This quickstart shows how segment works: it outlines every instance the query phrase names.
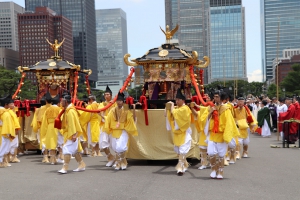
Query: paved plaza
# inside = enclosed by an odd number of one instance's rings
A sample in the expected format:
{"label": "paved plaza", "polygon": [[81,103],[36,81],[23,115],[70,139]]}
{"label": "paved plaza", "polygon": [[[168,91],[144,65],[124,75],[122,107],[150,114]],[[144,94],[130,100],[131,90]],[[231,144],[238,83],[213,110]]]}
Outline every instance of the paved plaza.
{"label": "paved plaza", "polygon": [[[28,155],[20,156],[21,163],[13,164],[11,168],[0,169],[0,193],[1,199],[20,199],[24,200],[47,199],[70,199],[74,200],[81,199],[141,199],[145,200],[150,199],[160,200],[189,199],[273,199],[299,199],[300,161],[300,150],[296,148],[283,149],[277,140],[275,133],[271,138],[265,138],[255,135],[251,135],[251,142],[249,148],[249,154],[250,158],[245,158],[240,160],[235,164],[225,167],[223,180],[214,180],[209,178],[210,169],[202,170],[197,169],[199,163],[195,160],[190,160],[192,165],[186,173],[181,177],[176,175],[175,166],[178,161],[151,161],[129,160],[129,165],[127,171],[116,171],[112,168],[105,167],[105,157],[82,157],[87,165],[86,172],[72,172],[71,169],[76,169],[77,165],[76,160],[71,160],[70,166],[68,174],[64,175],[56,173],[62,166],[61,164],[55,165],[45,164],[41,163],[42,156],[30,151]],[[270,148],[270,144],[279,145],[281,148]]]}

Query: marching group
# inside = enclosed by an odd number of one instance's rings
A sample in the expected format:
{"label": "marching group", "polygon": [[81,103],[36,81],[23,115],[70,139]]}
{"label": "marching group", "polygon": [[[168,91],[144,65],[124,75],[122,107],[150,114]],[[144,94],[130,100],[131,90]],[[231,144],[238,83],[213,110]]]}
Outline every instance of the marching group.
{"label": "marching group", "polygon": [[[124,98],[123,92],[118,94],[116,103],[101,113],[91,111],[100,109],[112,102],[112,93],[108,85],[105,92],[105,102],[98,104],[94,95],[89,95],[86,109],[92,112],[79,111],[72,103],[72,97],[68,94],[63,94],[61,100],[58,95],[53,98],[48,92],[41,100],[42,106],[35,110],[31,126],[33,130],[36,134],[43,154],[43,163],[51,163],[49,164],[63,163],[63,168],[57,172],[63,174],[67,173],[70,160],[74,156],[79,166],[73,172],[84,171],[86,166],[82,158],[82,153],[88,156],[101,156],[100,149],[106,154],[108,162],[105,166],[112,166],[117,170],[122,169],[126,169],[127,165],[125,154],[127,150],[128,134],[137,135],[137,130],[135,124],[135,103],[133,106],[133,112],[131,112],[123,106]],[[0,116],[0,131],[1,135],[0,146],[0,169],[11,166],[10,162],[20,162],[17,158],[18,139],[17,131],[21,128],[14,107],[14,102],[10,95],[1,99]],[[59,130],[54,126],[56,119],[60,114],[63,109],[64,111],[60,118],[62,123]],[[91,155],[88,149],[89,145],[92,149]],[[110,147],[115,152],[115,156],[110,151]]]}
{"label": "marching group", "polygon": [[[286,107],[281,98],[278,104],[275,98],[271,103],[268,98],[246,99],[239,97],[234,101],[230,101],[230,96],[223,90],[214,90],[212,99],[206,94],[204,98],[208,106],[198,105],[193,102],[189,105],[185,104],[186,98],[179,88],[176,95],[176,107],[172,101],[167,103],[165,108],[166,128],[173,132],[174,150],[178,156],[178,163],[175,168],[178,175],[183,175],[189,166],[186,157],[190,149],[192,141],[191,123],[194,124],[199,134],[199,144],[201,160],[199,170],[211,167],[210,178],[223,179],[224,165],[232,164],[242,157],[248,157],[249,133],[259,132],[266,137],[271,134],[271,126],[275,131],[278,117],[279,121],[295,117],[299,107],[298,101],[292,104],[292,98],[286,98]],[[63,94],[60,100],[58,96],[52,97],[48,92],[41,101],[42,106],[35,110],[31,126],[37,137],[44,156],[42,162],[52,164],[63,163],[63,167],[57,172],[63,174],[67,173],[70,161],[73,155],[78,163],[78,167],[73,172],[84,171],[86,166],[82,158],[82,154],[88,156],[102,156],[101,152],[105,152],[107,159],[106,167],[112,167],[116,170],[125,170],[127,166],[126,153],[128,146],[129,134],[137,136],[135,108],[136,104],[132,104],[133,108],[131,112],[125,103],[124,93],[118,93],[116,103],[112,102],[112,92],[107,85],[104,95],[105,101],[97,104],[95,96],[90,95],[85,110],[76,109],[69,94]],[[17,133],[20,127],[11,97],[1,98],[0,117],[0,168],[11,166],[10,162],[20,162],[17,157],[18,138]],[[297,139],[295,130],[291,130],[287,141],[293,142]],[[62,123],[58,130],[54,124],[59,115]],[[108,103],[112,105],[100,113],[96,110],[107,107]],[[278,115],[274,119],[273,110]],[[64,113],[60,116],[62,109]],[[90,153],[88,146],[92,149]],[[281,132],[282,127],[278,126]],[[114,150],[113,154],[110,149]]]}

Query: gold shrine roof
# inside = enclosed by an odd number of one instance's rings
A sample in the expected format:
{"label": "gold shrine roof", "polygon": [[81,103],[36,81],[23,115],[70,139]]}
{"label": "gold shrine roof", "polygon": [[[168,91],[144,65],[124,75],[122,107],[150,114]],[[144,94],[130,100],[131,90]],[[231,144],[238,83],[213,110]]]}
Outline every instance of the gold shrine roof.
{"label": "gold shrine roof", "polygon": [[131,59],[131,63],[128,59],[130,56],[130,54],[125,54],[124,57],[124,62],[129,66],[133,66],[144,65],[150,63],[184,63],[189,65],[193,65],[200,68],[206,68],[210,62],[208,57],[204,55],[204,58],[205,62],[201,60],[198,60],[198,53],[195,51],[188,51],[184,49],[182,49],[178,47],[173,44],[164,44],[160,47],[150,49],[146,54],[145,54],[141,57],[135,59]]}
{"label": "gold shrine roof", "polygon": [[21,67],[21,66],[18,68],[20,72],[27,71],[34,71],[47,70],[51,71],[53,70],[55,71],[72,69],[78,71],[80,70],[80,65],[76,65],[72,63],[62,59],[51,58],[51,59],[44,60],[40,61],[35,64],[28,67]]}
{"label": "gold shrine roof", "polygon": [[137,63],[159,61],[163,62],[167,62],[170,60],[174,61],[172,62],[181,61],[186,61],[192,58],[191,55],[192,52],[189,52],[183,49],[181,49],[177,47],[173,44],[163,44],[161,47],[150,49],[146,54],[141,57],[134,60],[132,60],[137,62]]}

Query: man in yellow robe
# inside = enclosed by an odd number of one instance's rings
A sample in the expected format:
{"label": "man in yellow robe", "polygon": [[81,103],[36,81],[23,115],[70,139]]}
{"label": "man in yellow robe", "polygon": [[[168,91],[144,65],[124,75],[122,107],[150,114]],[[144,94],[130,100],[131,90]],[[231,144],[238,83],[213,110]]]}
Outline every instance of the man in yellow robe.
{"label": "man in yellow robe", "polygon": [[[82,112],[80,118],[81,122],[80,123],[85,126],[87,126],[83,129],[86,129],[88,138],[88,142],[89,144],[92,148],[92,156],[102,156],[102,153],[101,155],[99,147],[99,143],[100,127],[99,129],[100,123],[100,116],[96,113]],[[86,109],[91,110],[97,110],[99,105],[98,104],[96,101],[96,97],[94,95],[90,95],[88,98],[88,105],[86,108]]]}
{"label": "man in yellow robe", "polygon": [[[210,106],[205,107],[203,106],[198,105],[195,103],[193,103],[191,107],[192,112],[194,116],[194,120],[195,126],[199,134],[199,139],[198,143],[200,151],[200,155],[201,159],[199,170],[206,169],[208,166],[209,165],[207,157],[207,144],[206,142],[207,138],[208,130],[205,130],[207,126],[209,121],[208,116],[210,110]],[[199,111],[195,110],[194,106],[199,109]]]}
{"label": "man in yellow robe", "polygon": [[62,130],[65,142],[63,146],[64,162],[63,168],[61,170],[57,171],[62,174],[66,174],[67,172],[71,157],[71,155],[75,155],[75,159],[79,164],[78,168],[74,170],[75,172],[84,171],[86,166],[82,159],[80,152],[82,152],[82,148],[80,143],[79,138],[82,133],[82,129],[79,122],[79,113],[71,102],[71,96],[67,95],[66,95],[62,98],[61,103],[63,108],[64,106],[65,112],[63,115],[62,126]]}
{"label": "man in yellow robe", "polygon": [[235,143],[234,136],[234,132],[237,132],[235,123],[232,115],[230,110],[227,105],[222,103],[226,98],[227,96],[225,92],[221,92],[219,89],[214,92],[214,98],[215,106],[211,110],[209,116],[210,116],[209,133],[208,149],[207,149],[210,159],[211,167],[212,171],[210,175],[211,178],[223,179],[224,165],[224,157],[227,151],[229,143]]}
{"label": "man in yellow robe", "polygon": [[248,158],[248,146],[250,142],[249,135],[250,132],[254,132],[257,126],[257,121],[253,116],[251,112],[252,111],[247,111],[247,109],[245,105],[245,100],[242,96],[238,98],[238,103],[237,107],[234,108],[234,117],[236,124],[238,127],[240,134],[238,140],[239,144],[236,149],[237,159],[240,159],[240,149],[241,145],[243,148],[243,152],[242,157],[246,158],[247,156]]}
{"label": "man in yellow robe", "polygon": [[176,98],[176,105],[177,105],[176,109],[173,102],[169,102],[167,103],[172,105],[171,106],[170,110],[168,110],[167,115],[167,130],[172,130],[173,134],[174,150],[179,156],[179,160],[177,165],[175,168],[177,171],[177,175],[182,176],[185,171],[186,171],[188,167],[188,163],[186,159],[186,155],[189,151],[191,146],[191,142],[192,138],[191,137],[192,131],[190,127],[191,121],[191,115],[192,113],[190,109],[185,103],[185,96],[184,96],[179,88],[177,91]]}
{"label": "man in yellow robe", "polygon": [[[110,110],[117,106],[115,102],[114,104],[104,111],[100,113],[102,120],[101,118],[100,125],[100,134],[99,139],[100,137],[99,145],[100,149],[101,149],[105,152],[108,161],[106,165],[107,167],[111,167],[114,163],[115,159],[115,156],[110,152],[111,140],[111,135],[107,134],[104,130],[105,120],[107,117]],[[107,86],[104,94],[105,102],[100,103],[99,105],[99,109],[103,108],[104,107],[109,103],[112,101],[112,92],[108,86]]]}
{"label": "man in yellow robe", "polygon": [[133,136],[137,136],[138,134],[135,122],[136,117],[135,112],[135,104],[133,104],[133,112],[129,111],[128,109],[124,109],[124,94],[119,92],[117,98],[117,107],[112,108],[107,117],[106,116],[104,131],[109,134],[111,134],[111,141],[112,149],[116,152],[115,170],[121,170],[119,169],[125,170],[128,164],[126,159],[125,154],[128,148],[128,141],[129,137],[128,134],[131,134]]}
{"label": "man in yellow robe", "polygon": [[47,108],[51,106],[51,104],[46,102],[45,97],[45,95],[41,100],[41,104],[46,104],[42,106],[41,106],[36,113],[36,116],[34,116],[32,124],[33,130],[33,131],[37,133],[37,137],[40,144],[40,148],[44,156],[43,157],[42,163],[49,163],[48,154],[48,149],[46,149],[45,141],[45,137],[40,134],[40,130],[42,126],[42,122],[44,114]]}
{"label": "man in yellow robe", "polygon": [[[55,127],[54,129],[54,124],[55,118],[59,115],[60,109],[59,107],[54,105],[50,105],[45,111],[42,120],[40,134],[42,138],[45,138],[45,148],[50,151],[50,162],[51,164],[55,164],[57,163],[56,156],[56,149],[58,145],[58,131]],[[49,92],[46,95],[46,103],[48,104],[52,104],[52,98]]]}
{"label": "man in yellow robe", "polygon": [[13,120],[7,108],[9,103],[10,98],[9,97],[5,97],[0,99],[1,106],[0,107],[0,168],[3,168],[9,166],[9,160],[8,156],[10,149],[10,144],[11,140],[13,140],[15,136],[15,129]]}
{"label": "man in yellow robe", "polygon": [[[64,142],[64,138],[62,134],[61,135],[61,130],[57,130],[57,149],[59,153],[58,154],[57,163],[64,163],[62,150]],[[60,105],[60,100],[59,95],[57,95],[53,98],[52,99],[52,105],[56,107],[58,107],[59,113],[61,112],[62,108]]]}
{"label": "man in yellow robe", "polygon": [[[227,154],[226,155],[225,160],[229,161],[229,164],[234,164],[236,161],[236,148],[238,144],[238,141],[239,133],[238,129],[234,129],[237,131],[232,135],[234,135],[235,143],[232,141],[234,143],[229,143],[228,148]],[[231,112],[232,116],[234,116],[234,107],[232,103],[230,101],[230,95],[229,97],[228,95],[227,100],[225,104],[227,105]]]}
{"label": "man in yellow robe", "polygon": [[14,102],[11,98],[8,105],[9,111],[9,112],[13,120],[16,136],[11,142],[10,145],[10,156],[11,154],[10,162],[15,163],[19,163],[20,161],[17,157],[18,152],[19,140],[17,135],[20,128],[19,118],[17,117],[15,109]]}

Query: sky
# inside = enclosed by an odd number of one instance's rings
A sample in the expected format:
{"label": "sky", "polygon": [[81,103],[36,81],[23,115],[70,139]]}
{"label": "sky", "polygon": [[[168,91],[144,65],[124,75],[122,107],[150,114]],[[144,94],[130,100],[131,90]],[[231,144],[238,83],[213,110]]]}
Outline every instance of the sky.
{"label": "sky", "polygon": [[[120,8],[126,12],[127,16],[127,27],[128,47],[128,51],[131,55],[131,58],[135,58],[143,56],[149,49],[159,46],[165,42],[165,37],[158,26],[165,28],[165,7],[164,0],[95,0],[95,5],[96,9],[103,9]],[[262,81],[261,60],[260,16],[260,0],[242,0],[243,6],[245,7],[246,43],[246,51],[247,73],[248,81]],[[12,1],[24,7],[25,7],[25,0],[14,0]],[[199,59],[204,56],[199,55]],[[0,0],[0,2],[4,2],[4,0]]]}

